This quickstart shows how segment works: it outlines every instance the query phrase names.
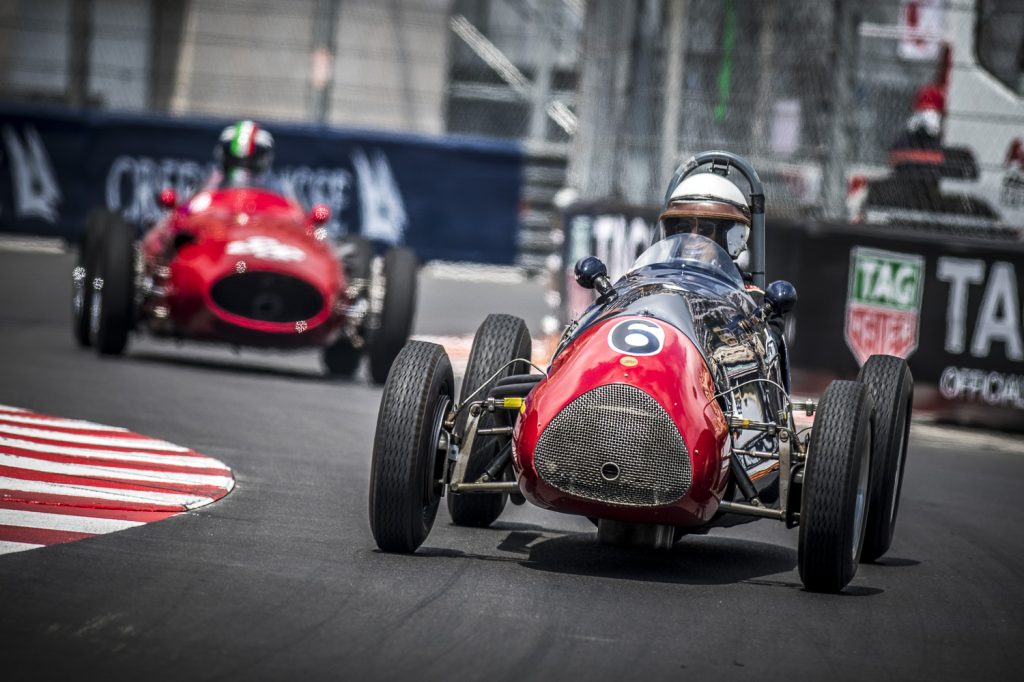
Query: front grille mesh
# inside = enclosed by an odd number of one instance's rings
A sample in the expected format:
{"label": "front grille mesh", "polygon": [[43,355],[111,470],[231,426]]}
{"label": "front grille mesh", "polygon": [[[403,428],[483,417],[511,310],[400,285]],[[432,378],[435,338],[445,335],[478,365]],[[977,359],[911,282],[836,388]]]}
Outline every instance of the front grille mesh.
{"label": "front grille mesh", "polygon": [[[567,405],[546,427],[536,446],[535,463],[540,478],[562,492],[585,499],[625,506],[644,507],[666,505],[681,499],[690,489],[692,469],[688,451],[676,425],[658,402],[644,391],[626,384],[607,384],[582,394]],[[609,481],[606,475],[617,471],[618,477]]]}
{"label": "front grille mesh", "polygon": [[251,271],[227,276],[216,282],[211,289],[211,298],[223,310],[245,318],[268,322],[292,322],[311,319],[320,312],[324,304],[323,298],[315,287],[301,279],[280,273],[261,271]]}

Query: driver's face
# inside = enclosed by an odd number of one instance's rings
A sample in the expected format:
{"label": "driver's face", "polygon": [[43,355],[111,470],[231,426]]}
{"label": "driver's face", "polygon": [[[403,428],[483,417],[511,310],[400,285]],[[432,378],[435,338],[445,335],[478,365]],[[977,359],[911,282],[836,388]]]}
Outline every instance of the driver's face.
{"label": "driver's face", "polygon": [[672,219],[674,223],[668,226],[671,228],[671,234],[693,234],[703,236],[712,239],[716,238],[718,228],[722,226],[723,221],[718,219],[695,217],[680,217]]}

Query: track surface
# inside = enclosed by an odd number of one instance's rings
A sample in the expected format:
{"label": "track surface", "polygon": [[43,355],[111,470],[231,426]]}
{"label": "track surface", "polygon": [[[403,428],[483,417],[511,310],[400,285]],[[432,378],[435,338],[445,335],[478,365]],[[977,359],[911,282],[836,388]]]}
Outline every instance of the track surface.
{"label": "track surface", "polygon": [[[589,680],[682,679],[711,675],[710,679],[1019,679],[1017,652],[1024,635],[1024,511],[1019,491],[1024,480],[1024,455],[1011,439],[919,428],[912,438],[900,524],[892,551],[881,565],[862,566],[846,595],[828,596],[802,592],[796,570],[796,533],[767,520],[686,539],[669,553],[640,553],[599,548],[588,521],[512,506],[489,531],[450,527],[444,505],[425,547],[415,556],[391,556],[376,552],[366,523],[369,455],[380,390],[365,383],[331,383],[318,378],[316,356],[279,357],[138,343],[124,360],[106,360],[73,348],[67,322],[69,256],[0,253],[0,403],[111,424],[182,444],[221,459],[236,471],[237,488],[219,503],[162,522],[66,545],[0,557],[0,645],[3,679],[585,679]],[[482,320],[500,289],[508,312],[524,313],[533,328],[543,311],[538,285],[498,287],[425,280],[418,331],[429,334],[466,333]]]}

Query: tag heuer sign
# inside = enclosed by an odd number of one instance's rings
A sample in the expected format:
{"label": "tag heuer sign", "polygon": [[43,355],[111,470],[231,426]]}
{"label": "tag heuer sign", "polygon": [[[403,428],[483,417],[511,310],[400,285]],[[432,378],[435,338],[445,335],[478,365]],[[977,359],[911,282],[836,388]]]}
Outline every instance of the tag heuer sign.
{"label": "tag heuer sign", "polygon": [[845,328],[845,337],[849,347],[861,365],[873,354],[886,354],[907,358],[918,346],[920,308],[924,278],[924,257],[861,247],[853,247],[851,255]]}

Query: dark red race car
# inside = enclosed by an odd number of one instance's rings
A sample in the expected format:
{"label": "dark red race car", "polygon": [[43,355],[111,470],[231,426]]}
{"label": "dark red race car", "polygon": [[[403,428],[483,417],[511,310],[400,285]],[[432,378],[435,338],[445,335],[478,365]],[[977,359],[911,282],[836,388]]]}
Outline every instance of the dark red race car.
{"label": "dark red race car", "polygon": [[[455,525],[486,526],[498,518],[507,499],[594,520],[601,543],[667,548],[686,533],[701,533],[717,523],[733,523],[738,515],[773,519],[799,528],[798,566],[807,589],[838,592],[851,580],[860,561],[874,561],[889,549],[895,526],[909,431],[913,381],[904,359],[872,355],[857,381],[833,381],[819,401],[796,402],[790,397],[786,341],[769,324],[796,304],[796,289],[782,280],[764,288],[764,194],[757,175],[747,161],[726,152],[705,152],[679,169],[669,190],[700,168],[745,177],[751,187],[751,287],[729,254],[716,242],[698,233],[678,233],[655,242],[617,283],[610,282],[600,260],[585,257],[575,266],[578,284],[599,293],[597,301],[568,327],[546,372],[530,373],[531,338],[522,319],[491,314],[476,333],[457,404],[451,365],[443,347],[413,340],[400,352],[385,386],[373,449],[369,503],[371,531],[381,550],[411,553],[427,538],[443,494]],[[816,414],[813,427],[800,428],[793,416],[796,409]]]}
{"label": "dark red race car", "polygon": [[73,278],[73,330],[76,341],[106,355],[122,354],[133,329],[159,337],[221,342],[239,346],[285,349],[320,347],[325,367],[329,374],[352,375],[365,353],[373,380],[383,383],[399,350],[409,338],[415,307],[417,260],[409,248],[390,248],[382,257],[375,257],[372,244],[359,237],[347,237],[336,243],[327,236],[328,207],[319,204],[308,213],[295,202],[265,188],[204,189],[180,205],[172,189],[161,192],[160,202],[170,211],[137,241],[136,231],[117,214],[99,209],[88,218]]}

